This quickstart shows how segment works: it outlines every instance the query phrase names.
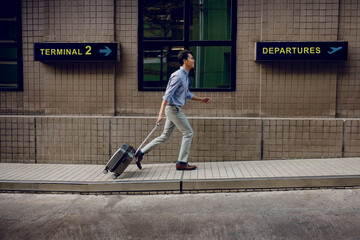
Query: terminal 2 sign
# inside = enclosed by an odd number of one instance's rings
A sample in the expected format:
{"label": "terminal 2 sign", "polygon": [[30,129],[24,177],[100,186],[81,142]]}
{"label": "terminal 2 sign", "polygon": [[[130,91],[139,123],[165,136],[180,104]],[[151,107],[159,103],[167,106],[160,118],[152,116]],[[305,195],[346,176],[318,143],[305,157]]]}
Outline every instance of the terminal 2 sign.
{"label": "terminal 2 sign", "polygon": [[348,56],[348,42],[338,41],[340,42],[256,42],[255,47],[255,57],[256,57],[255,61],[332,61],[347,60]]}
{"label": "terminal 2 sign", "polygon": [[34,61],[54,62],[63,61],[72,62],[97,62],[118,61],[118,43],[34,43]]}

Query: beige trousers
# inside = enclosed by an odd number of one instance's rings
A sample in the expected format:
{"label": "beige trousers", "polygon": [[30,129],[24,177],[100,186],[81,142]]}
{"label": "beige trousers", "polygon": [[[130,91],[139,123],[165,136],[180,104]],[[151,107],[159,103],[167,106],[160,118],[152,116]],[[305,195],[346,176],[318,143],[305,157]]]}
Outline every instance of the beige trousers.
{"label": "beige trousers", "polygon": [[192,139],[194,134],[193,130],[190,125],[188,120],[180,107],[167,105],[165,111],[166,120],[163,133],[158,137],[153,140],[143,148],[141,150],[144,155],[159,145],[169,140],[173,133],[176,127],[179,129],[183,136],[180,150],[178,158],[178,161],[183,162],[188,162],[189,153]]}

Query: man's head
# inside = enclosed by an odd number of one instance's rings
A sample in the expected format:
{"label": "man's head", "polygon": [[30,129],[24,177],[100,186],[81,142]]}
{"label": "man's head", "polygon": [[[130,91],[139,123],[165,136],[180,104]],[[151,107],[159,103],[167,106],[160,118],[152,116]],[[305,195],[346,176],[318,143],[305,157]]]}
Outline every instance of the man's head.
{"label": "man's head", "polygon": [[185,49],[185,50],[179,52],[178,57],[178,59],[180,66],[186,67],[185,68],[190,70],[190,69],[194,68],[194,66],[195,60],[193,59],[192,52],[189,51]]}

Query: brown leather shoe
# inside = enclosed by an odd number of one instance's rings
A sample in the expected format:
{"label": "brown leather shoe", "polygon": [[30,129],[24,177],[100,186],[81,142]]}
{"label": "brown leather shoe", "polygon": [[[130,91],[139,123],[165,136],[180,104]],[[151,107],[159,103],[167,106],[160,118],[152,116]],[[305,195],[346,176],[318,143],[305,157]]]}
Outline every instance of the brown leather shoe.
{"label": "brown leather shoe", "polygon": [[189,165],[188,163],[182,162],[184,163],[176,164],[176,169],[179,170],[194,170],[198,167],[195,165]]}
{"label": "brown leather shoe", "polygon": [[139,151],[135,156],[135,161],[137,166],[141,171],[142,167],[141,162],[143,158],[143,155],[141,151]]}

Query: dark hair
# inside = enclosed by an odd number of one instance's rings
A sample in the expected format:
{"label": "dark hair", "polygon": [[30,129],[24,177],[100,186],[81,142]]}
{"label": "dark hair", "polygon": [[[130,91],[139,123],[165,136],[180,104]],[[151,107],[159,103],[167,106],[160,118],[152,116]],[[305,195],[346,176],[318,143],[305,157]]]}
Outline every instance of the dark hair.
{"label": "dark hair", "polygon": [[193,55],[192,54],[192,52],[185,49],[181,51],[178,54],[178,61],[181,67],[184,63],[183,60],[187,60],[189,54]]}

